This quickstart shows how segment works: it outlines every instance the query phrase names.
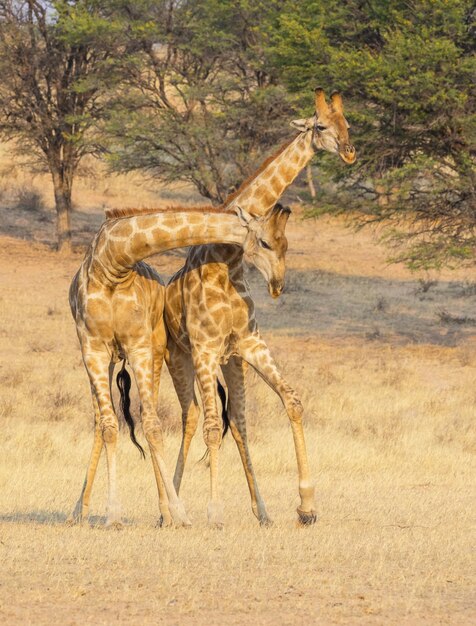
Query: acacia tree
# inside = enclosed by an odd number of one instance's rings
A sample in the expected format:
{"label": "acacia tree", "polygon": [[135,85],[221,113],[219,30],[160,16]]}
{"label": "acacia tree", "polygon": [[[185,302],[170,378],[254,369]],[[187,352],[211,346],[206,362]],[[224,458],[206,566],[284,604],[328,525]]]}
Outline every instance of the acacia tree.
{"label": "acacia tree", "polygon": [[101,97],[106,69],[109,83],[114,79],[114,72],[108,61],[118,48],[118,35],[120,28],[101,10],[101,3],[85,0],[52,2],[31,0],[20,1],[2,0],[0,5],[0,136],[6,140],[15,139],[19,150],[47,166],[53,181],[57,220],[57,245],[60,252],[71,249],[71,196],[74,176],[82,156],[97,150],[91,130],[104,113],[104,104]]}
{"label": "acacia tree", "polygon": [[277,83],[276,77],[263,52],[263,31],[256,27],[258,23],[276,13],[279,3],[259,0],[253,3],[243,0],[169,0],[161,2],[144,1],[138,2],[118,2],[115,7],[128,22],[129,53],[123,60],[122,72],[125,78],[115,100],[110,103],[111,114],[107,127],[112,166],[118,171],[141,169],[166,182],[181,180],[192,183],[201,194],[214,202],[221,202],[239,181],[248,176],[265,151],[289,133],[288,123],[290,110],[285,89]]}

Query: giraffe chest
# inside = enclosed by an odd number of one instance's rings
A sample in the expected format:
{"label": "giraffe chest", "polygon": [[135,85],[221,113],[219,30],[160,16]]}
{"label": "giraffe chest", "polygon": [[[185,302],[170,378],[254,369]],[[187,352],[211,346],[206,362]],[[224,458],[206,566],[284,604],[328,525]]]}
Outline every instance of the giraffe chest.
{"label": "giraffe chest", "polygon": [[238,354],[239,340],[255,330],[254,307],[245,282],[227,282],[218,287],[201,284],[199,298],[196,293],[191,301],[184,298],[186,310],[182,319],[185,323],[183,329],[188,338],[191,348],[211,351],[218,355],[221,363],[226,363],[232,355]]}
{"label": "giraffe chest", "polygon": [[254,306],[243,273],[241,252],[237,254],[235,247],[213,245],[200,247],[192,250],[186,265],[170,282],[166,290],[165,318],[170,333],[176,343],[186,352],[197,350],[211,352],[217,355],[225,363],[237,350],[239,339],[255,329]]}

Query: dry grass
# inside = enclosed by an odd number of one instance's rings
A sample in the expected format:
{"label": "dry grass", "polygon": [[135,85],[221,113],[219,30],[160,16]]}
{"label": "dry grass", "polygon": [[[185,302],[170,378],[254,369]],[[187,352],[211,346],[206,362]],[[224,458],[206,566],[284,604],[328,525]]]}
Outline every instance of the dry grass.
{"label": "dry grass", "polygon": [[[470,624],[476,612],[472,571],[475,437],[476,375],[473,273],[443,274],[435,278],[413,277],[401,266],[385,268],[384,254],[367,232],[352,235],[335,220],[322,219],[312,228],[295,220],[290,225],[289,290],[280,302],[271,304],[255,275],[250,278],[257,297],[262,330],[290,382],[300,391],[306,411],[306,432],[317,489],[318,525],[307,529],[296,528],[297,482],[290,428],[278,400],[254,375],[250,374],[249,437],[256,472],[274,527],[261,530],[251,513],[242,469],[232,439],[225,441],[220,460],[226,523],[223,533],[207,529],[205,512],[208,494],[208,469],[196,463],[204,451],[200,435],[194,441],[183,487],[183,497],[194,525],[191,530],[156,530],[158,508],[150,461],[143,462],[124,434],[121,440],[119,474],[126,526],[124,532],[104,531],[105,468],[102,462],[93,494],[90,526],[67,528],[64,522],[78,496],[92,441],[89,390],[67,304],[67,286],[83,255],[59,260],[45,245],[17,239],[12,221],[0,241],[0,413],[3,445],[0,460],[0,621],[8,625],[33,624]],[[167,430],[166,443],[169,466],[173,465],[178,447],[178,407],[167,372],[163,375],[161,413]],[[80,239],[100,221],[100,213],[87,209],[78,213],[76,224]],[[36,214],[21,233],[43,228],[43,241],[52,239],[53,227]],[[167,255],[154,260],[160,272],[169,273],[182,263],[180,256]]]}

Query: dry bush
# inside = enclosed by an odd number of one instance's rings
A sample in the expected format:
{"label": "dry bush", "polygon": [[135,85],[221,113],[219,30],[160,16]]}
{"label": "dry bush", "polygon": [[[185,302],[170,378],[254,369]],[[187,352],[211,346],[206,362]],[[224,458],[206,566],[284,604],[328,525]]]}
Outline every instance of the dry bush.
{"label": "dry bush", "polygon": [[464,415],[448,416],[446,411],[440,420],[437,421],[433,429],[434,440],[439,444],[459,448],[463,451],[473,454],[476,454],[476,432],[474,428],[474,424]]}
{"label": "dry bush", "polygon": [[472,325],[476,325],[476,318],[471,317],[469,316],[452,314],[445,310],[437,311],[438,318],[441,324],[450,325],[461,325],[465,324]]}
{"label": "dry bush", "polygon": [[47,415],[49,414],[48,419],[54,422],[62,421],[70,417],[74,416],[79,399],[77,394],[64,389],[60,389],[51,394],[50,399],[46,407]]}
{"label": "dry bush", "polygon": [[30,348],[31,352],[36,353],[43,353],[52,352],[55,348],[53,342],[49,341],[45,341],[41,339],[35,339],[30,344]]}
{"label": "dry bush", "polygon": [[476,294],[476,282],[475,282],[468,280],[463,282],[461,289],[461,296],[464,297],[468,297],[475,296]]}
{"label": "dry bush", "polygon": [[18,189],[16,195],[16,208],[32,212],[41,212],[45,207],[42,193],[34,187],[23,187]]}
{"label": "dry bush", "polygon": [[25,373],[20,370],[12,370],[0,376],[0,384],[2,387],[13,388],[13,389],[17,387],[23,383],[25,378]]}
{"label": "dry bush", "polygon": [[1,400],[0,401],[0,418],[7,418],[13,416],[15,407],[15,404],[13,400],[7,400],[3,399]]}

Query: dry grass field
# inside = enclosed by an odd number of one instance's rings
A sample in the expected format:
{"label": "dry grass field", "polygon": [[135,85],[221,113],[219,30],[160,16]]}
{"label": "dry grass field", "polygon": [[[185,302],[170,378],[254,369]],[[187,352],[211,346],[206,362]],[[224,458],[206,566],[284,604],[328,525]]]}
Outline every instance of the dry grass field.
{"label": "dry grass field", "polygon": [[[252,373],[249,377],[249,427],[251,451],[263,496],[275,525],[261,529],[252,514],[242,468],[232,438],[226,438],[220,460],[226,524],[223,532],[207,529],[208,470],[198,461],[204,450],[201,435],[194,440],[181,494],[193,523],[192,530],[156,529],[158,507],[150,459],[142,461],[124,432],[120,441],[119,475],[125,525],[123,532],[105,530],[105,464],[103,460],[93,494],[90,523],[70,528],[64,524],[79,494],[92,440],[89,390],[67,301],[68,286],[106,205],[168,203],[170,194],[138,179],[83,178],[76,187],[75,239],[79,251],[63,259],[50,250],[54,229],[49,187],[44,176],[30,180],[13,168],[0,179],[0,405],[1,433],[0,478],[0,623],[14,626],[29,624],[198,624],[283,624],[468,624],[476,622],[474,551],[476,360],[476,272],[470,270],[415,277],[400,266],[386,266],[385,253],[368,230],[354,234],[333,218],[302,222],[298,209],[289,224],[288,287],[279,301],[270,301],[260,276],[249,274],[262,330],[286,376],[301,394],[306,413],[306,433],[315,481],[319,522],[312,528],[296,527],[297,477],[290,429],[279,401]],[[166,431],[167,460],[172,468],[179,445],[179,410],[167,372],[162,376],[160,411]],[[165,276],[182,264],[182,251],[152,259]],[[33,189],[37,205],[21,191]],[[186,191],[174,191],[179,202],[187,198]]]}

